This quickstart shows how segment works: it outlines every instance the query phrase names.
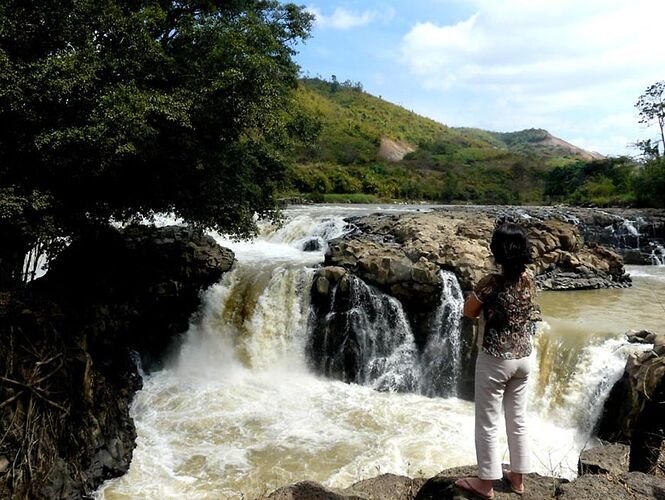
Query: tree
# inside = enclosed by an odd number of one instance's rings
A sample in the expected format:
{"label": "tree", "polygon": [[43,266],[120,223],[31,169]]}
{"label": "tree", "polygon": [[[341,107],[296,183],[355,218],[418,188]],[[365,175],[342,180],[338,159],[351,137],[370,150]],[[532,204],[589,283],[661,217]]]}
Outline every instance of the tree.
{"label": "tree", "polygon": [[[662,145],[665,151],[665,81],[660,81],[649,86],[639,98],[635,106],[639,109],[639,122],[649,124],[655,121],[659,127]],[[647,141],[646,146],[651,147],[650,151],[644,151],[653,153],[653,145]],[[658,156],[658,149],[656,145],[655,151]]]}
{"label": "tree", "polygon": [[313,17],[300,7],[271,0],[99,0],[6,0],[0,9],[0,122],[5,125],[0,144],[0,288],[18,282],[25,253],[40,243],[53,251],[53,243],[80,234],[91,226],[169,211],[194,224],[247,237],[256,232],[254,216],[276,217],[274,191],[283,181],[286,164],[282,154],[290,139],[288,123],[298,69],[292,58],[297,43],[308,37]]}

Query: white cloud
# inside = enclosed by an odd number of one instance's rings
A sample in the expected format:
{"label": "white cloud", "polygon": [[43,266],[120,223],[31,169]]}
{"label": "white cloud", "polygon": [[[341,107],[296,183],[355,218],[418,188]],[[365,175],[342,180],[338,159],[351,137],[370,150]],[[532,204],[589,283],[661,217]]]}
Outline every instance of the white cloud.
{"label": "white cloud", "polygon": [[307,10],[315,16],[315,22],[317,27],[344,30],[367,25],[372,22],[377,21],[388,22],[395,14],[394,8],[389,8],[382,12],[371,10],[367,10],[360,12],[350,11],[342,7],[338,7],[329,15],[324,15],[317,7],[308,7]]}
{"label": "white cloud", "polygon": [[[449,115],[460,118],[471,101],[482,110],[482,115],[467,116],[466,124],[478,126],[493,125],[497,128],[507,130],[511,124],[532,122],[528,126],[551,128],[556,125],[577,128],[584,126],[592,130],[563,130],[571,138],[589,136],[584,143],[616,148],[634,129],[633,105],[641,92],[650,84],[665,78],[665,52],[662,48],[661,24],[665,14],[665,2],[650,0],[557,0],[467,0],[475,14],[457,23],[445,25],[424,22],[414,25],[402,40],[400,58],[412,76],[418,78],[424,88],[445,97]],[[602,123],[604,136],[600,137],[600,130],[593,130],[597,123]]]}

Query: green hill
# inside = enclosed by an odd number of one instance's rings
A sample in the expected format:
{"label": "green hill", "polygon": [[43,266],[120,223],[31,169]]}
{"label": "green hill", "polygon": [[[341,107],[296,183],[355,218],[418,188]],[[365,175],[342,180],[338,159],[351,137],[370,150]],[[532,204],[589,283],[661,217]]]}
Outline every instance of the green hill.
{"label": "green hill", "polygon": [[418,199],[445,202],[503,203],[534,203],[543,201],[544,173],[553,167],[592,159],[593,155],[539,129],[508,133],[491,132],[478,129],[449,127],[367,93],[358,84],[317,79],[302,79],[297,92],[297,101],[301,113],[313,120],[319,132],[316,138],[295,148],[295,164],[289,176],[291,189],[286,195],[306,194],[319,201],[374,201],[378,199]]}

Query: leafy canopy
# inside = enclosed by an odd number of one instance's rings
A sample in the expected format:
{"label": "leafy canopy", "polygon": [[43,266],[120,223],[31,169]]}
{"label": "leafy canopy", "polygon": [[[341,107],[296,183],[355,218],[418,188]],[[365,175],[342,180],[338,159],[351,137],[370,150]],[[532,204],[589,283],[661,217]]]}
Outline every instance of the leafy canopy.
{"label": "leafy canopy", "polygon": [[254,214],[264,217],[275,216],[274,190],[282,183],[285,169],[283,151],[289,142],[288,111],[299,72],[292,58],[296,44],[308,36],[313,17],[300,7],[271,0],[5,0],[0,7],[0,121],[6,125],[0,139],[0,235],[31,246],[40,240],[76,234],[87,225],[170,211],[190,222],[247,237],[255,231]]}

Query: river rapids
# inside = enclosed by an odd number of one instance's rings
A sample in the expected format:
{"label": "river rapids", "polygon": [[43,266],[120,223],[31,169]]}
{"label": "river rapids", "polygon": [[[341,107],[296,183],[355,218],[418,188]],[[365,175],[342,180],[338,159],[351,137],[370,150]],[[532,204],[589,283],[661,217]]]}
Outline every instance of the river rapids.
{"label": "river rapids", "polygon": [[[235,499],[260,497],[280,486],[305,479],[341,487],[383,473],[430,476],[447,467],[476,463],[473,441],[473,404],[454,396],[454,375],[460,368],[458,331],[462,297],[454,275],[443,275],[444,289],[434,332],[424,350],[418,353],[399,302],[360,282],[357,288],[356,326],[364,332],[367,352],[361,384],[348,384],[327,378],[309,364],[306,354],[310,321],[310,290],[315,267],[322,262],[327,242],[348,230],[343,216],[379,211],[428,210],[422,207],[296,207],[286,210],[287,222],[280,228],[264,226],[259,238],[251,242],[236,242],[214,234],[219,243],[233,249],[238,259],[233,269],[203,295],[203,306],[161,370],[145,377],[143,389],[137,393],[131,409],[138,435],[131,468],[125,476],[105,483],[96,494],[97,499]],[[593,428],[609,390],[622,373],[629,350],[622,333],[631,328],[663,329],[665,268],[656,266],[629,267],[635,285],[630,289],[540,293],[544,320],[535,339],[530,394],[530,436],[534,463],[539,473],[574,478],[580,449],[594,445]],[[446,355],[454,369],[441,373],[436,361]],[[505,462],[509,459],[504,437]],[[374,307],[372,322],[367,318]]]}

